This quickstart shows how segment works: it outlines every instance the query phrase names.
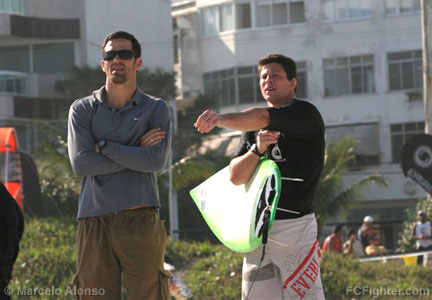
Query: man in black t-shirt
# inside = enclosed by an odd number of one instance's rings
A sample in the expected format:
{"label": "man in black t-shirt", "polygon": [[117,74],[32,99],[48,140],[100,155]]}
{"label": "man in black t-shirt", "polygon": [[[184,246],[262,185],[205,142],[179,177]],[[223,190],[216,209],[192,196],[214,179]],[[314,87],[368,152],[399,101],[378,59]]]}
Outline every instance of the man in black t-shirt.
{"label": "man in black t-shirt", "polygon": [[20,208],[13,197],[9,193],[5,186],[0,181],[0,300],[6,299],[10,299],[7,289],[6,289],[11,278],[14,263],[17,257],[19,248],[19,242],[23,233],[24,227],[23,216]]}
{"label": "man in black t-shirt", "polygon": [[[221,114],[208,110],[200,115],[194,125],[200,133],[207,133],[215,127],[230,128],[243,131],[239,147],[230,163],[230,180],[237,185],[247,183],[252,176],[262,156],[275,161],[280,169],[282,177],[282,188],[275,222],[269,235],[267,251],[260,269],[258,267],[261,255],[260,249],[245,255],[243,269],[242,299],[288,299],[297,298],[324,299],[320,277],[319,262],[321,256],[317,239],[317,227],[314,212],[314,196],[324,163],[324,124],[318,109],[309,102],[296,99],[297,76],[295,63],[291,58],[278,54],[271,54],[261,59],[258,64],[261,92],[267,103],[267,108],[250,108],[238,113]],[[287,178],[296,178],[295,182]]]}

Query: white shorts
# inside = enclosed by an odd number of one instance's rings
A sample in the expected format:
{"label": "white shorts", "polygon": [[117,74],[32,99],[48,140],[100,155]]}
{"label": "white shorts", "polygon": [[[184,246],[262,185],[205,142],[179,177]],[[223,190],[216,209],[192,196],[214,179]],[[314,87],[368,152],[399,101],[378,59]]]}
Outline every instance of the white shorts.
{"label": "white shorts", "polygon": [[305,299],[318,300],[325,299],[320,276],[320,264],[321,254],[318,240],[317,239],[317,225],[314,213],[310,214],[297,219],[275,220],[273,224],[273,228],[269,235],[265,256],[257,275],[257,272],[262,253],[262,247],[252,252],[248,253],[244,256],[242,280],[242,299],[244,300],[255,278],[255,281],[247,299],[250,300],[274,300]]}

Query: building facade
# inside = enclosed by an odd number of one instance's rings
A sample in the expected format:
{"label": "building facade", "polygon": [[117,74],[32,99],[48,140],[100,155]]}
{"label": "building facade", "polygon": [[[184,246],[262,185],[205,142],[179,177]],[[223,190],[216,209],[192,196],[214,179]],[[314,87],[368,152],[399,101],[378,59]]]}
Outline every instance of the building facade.
{"label": "building facade", "polygon": [[65,126],[65,120],[71,99],[63,100],[54,88],[55,81],[65,77],[70,67],[88,65],[92,67],[98,66],[101,58],[101,44],[108,33],[119,30],[125,30],[135,35],[142,45],[142,55],[145,67],[152,68],[158,67],[169,71],[173,70],[171,9],[169,1],[149,0],[144,1],[136,0],[121,1],[109,0],[5,0],[0,2],[0,126],[12,126],[16,128],[22,151],[32,152],[43,137],[34,126],[36,120],[60,121],[61,126]]}
{"label": "building facade", "polygon": [[354,205],[354,210],[350,221],[359,223],[365,214],[375,215],[377,220],[403,220],[406,208],[412,208],[418,198],[425,197],[423,190],[409,179],[404,178],[400,167],[401,149],[406,140],[413,135],[424,131],[424,122],[422,94],[422,52],[420,0],[356,0],[241,0],[235,1],[217,0],[173,1],[174,37],[177,83],[180,87],[179,99],[190,99],[202,92],[215,95],[221,112],[237,111],[252,105],[266,105],[260,94],[258,74],[255,66],[259,58],[270,53],[280,53],[291,57],[298,62],[298,98],[308,100],[320,109],[326,125],[327,143],[332,143],[344,136],[353,135],[358,143],[355,149],[356,159],[350,168],[346,183],[352,182],[364,176],[379,173],[388,181],[388,187],[382,188],[371,186]]}

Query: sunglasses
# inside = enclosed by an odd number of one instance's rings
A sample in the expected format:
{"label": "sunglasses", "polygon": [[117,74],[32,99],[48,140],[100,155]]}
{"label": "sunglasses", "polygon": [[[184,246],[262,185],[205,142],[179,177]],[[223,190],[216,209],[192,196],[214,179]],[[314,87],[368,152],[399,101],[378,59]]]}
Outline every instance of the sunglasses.
{"label": "sunglasses", "polygon": [[113,61],[118,54],[119,59],[125,60],[129,60],[135,57],[134,52],[131,50],[112,50],[110,51],[104,52],[103,57],[104,60],[107,61]]}

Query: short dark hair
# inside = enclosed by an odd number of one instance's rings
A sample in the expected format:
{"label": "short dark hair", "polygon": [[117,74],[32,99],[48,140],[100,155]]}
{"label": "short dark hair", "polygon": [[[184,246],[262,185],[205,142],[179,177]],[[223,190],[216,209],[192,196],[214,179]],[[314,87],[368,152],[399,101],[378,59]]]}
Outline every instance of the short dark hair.
{"label": "short dark hair", "polygon": [[141,57],[141,46],[137,39],[131,34],[127,32],[123,31],[117,31],[112,33],[108,34],[103,43],[102,48],[102,54],[104,53],[104,49],[108,42],[115,39],[126,39],[132,42],[132,50],[134,53],[135,58],[137,58]]}
{"label": "short dark hair", "polygon": [[286,73],[289,80],[294,79],[292,78],[297,78],[297,67],[295,62],[292,58],[285,56],[281,54],[270,54],[266,56],[261,58],[258,63],[257,68],[258,66],[258,72],[259,74],[264,66],[272,63],[276,63],[282,66],[283,69]]}
{"label": "short dark hair", "polygon": [[334,229],[334,233],[336,234],[337,233],[342,232],[343,228],[343,225],[339,224],[337,224]]}

